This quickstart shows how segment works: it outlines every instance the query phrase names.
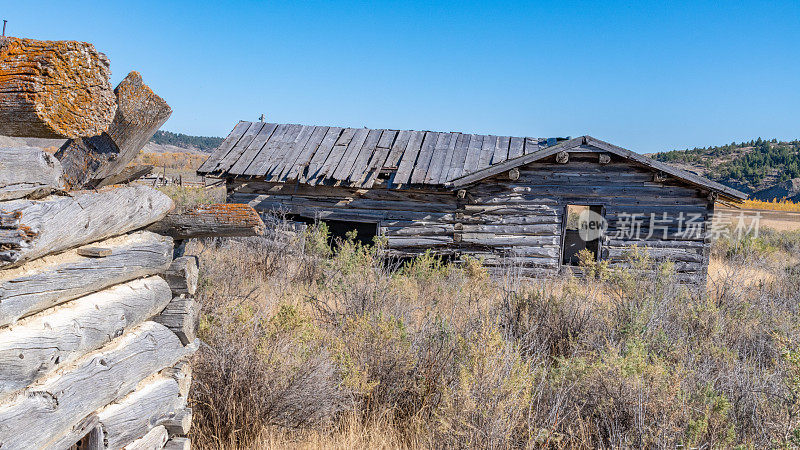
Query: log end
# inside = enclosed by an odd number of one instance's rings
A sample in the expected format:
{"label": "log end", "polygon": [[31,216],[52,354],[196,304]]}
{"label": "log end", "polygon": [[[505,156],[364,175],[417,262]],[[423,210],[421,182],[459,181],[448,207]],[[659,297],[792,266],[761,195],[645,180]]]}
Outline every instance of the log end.
{"label": "log end", "polygon": [[106,130],[113,120],[116,108],[116,98],[110,85],[110,63],[106,55],[97,51],[92,44],[74,41],[49,41],[6,37],[0,39],[0,99],[6,106],[0,116],[0,134],[19,137],[58,138],[74,138],[97,135]]}

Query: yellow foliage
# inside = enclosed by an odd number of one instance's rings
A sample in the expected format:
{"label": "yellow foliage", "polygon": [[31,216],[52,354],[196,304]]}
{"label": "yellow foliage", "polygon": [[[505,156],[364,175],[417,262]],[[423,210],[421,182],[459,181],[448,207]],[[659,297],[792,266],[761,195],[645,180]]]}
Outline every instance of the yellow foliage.
{"label": "yellow foliage", "polygon": [[791,201],[785,200],[762,201],[760,200],[745,200],[743,206],[745,208],[752,209],[781,211],[800,212],[800,203],[796,203]]}
{"label": "yellow foliage", "polygon": [[208,155],[188,152],[166,152],[164,153],[140,153],[137,158],[138,163],[152,165],[156,167],[165,167],[169,169],[173,169],[196,170],[208,157]]}

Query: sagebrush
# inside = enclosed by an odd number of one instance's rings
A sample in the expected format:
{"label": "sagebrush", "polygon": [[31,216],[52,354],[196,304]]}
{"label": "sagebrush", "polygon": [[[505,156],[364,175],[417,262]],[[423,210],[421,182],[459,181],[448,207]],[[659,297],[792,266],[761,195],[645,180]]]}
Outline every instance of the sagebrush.
{"label": "sagebrush", "polygon": [[296,234],[278,223],[271,238],[198,242],[189,250],[201,255],[202,349],[197,356],[193,391],[194,443],[200,448],[314,447],[319,448],[477,447],[482,448],[651,448],[790,447],[800,442],[800,333],[797,328],[800,275],[797,258],[800,235],[771,233],[744,241],[727,240],[716,245],[707,295],[677,284],[671,263],[652,261],[642,252],[631,251],[631,268],[653,269],[616,271],[600,265],[586,268],[593,282],[567,276],[545,280],[522,280],[510,266],[503,275],[490,277],[477,259],[448,265],[428,253],[412,261],[386,261],[381,255],[381,243],[366,247],[348,239],[331,247],[324,225]]}

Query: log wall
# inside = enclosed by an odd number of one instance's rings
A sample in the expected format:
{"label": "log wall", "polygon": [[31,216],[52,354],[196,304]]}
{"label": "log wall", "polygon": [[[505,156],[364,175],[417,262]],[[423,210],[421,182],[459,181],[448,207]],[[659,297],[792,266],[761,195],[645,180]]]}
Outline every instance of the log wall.
{"label": "log wall", "polygon": [[[95,192],[77,192],[46,196],[61,178],[60,165],[43,164],[28,169],[38,173],[42,188],[6,189],[0,197],[0,310],[0,449],[76,449],[161,448],[168,445],[191,446],[186,436],[191,425],[191,409],[188,399],[192,371],[187,359],[197,350],[196,331],[199,309],[193,297],[197,283],[197,258],[184,257],[173,260],[174,244],[172,236],[141,230],[163,219],[173,206],[172,201],[160,192],[143,186],[110,188]],[[34,150],[15,149],[5,155],[6,159],[19,155],[23,161],[38,161],[42,156]],[[13,178],[14,174],[0,174],[0,181]]]}
{"label": "log wall", "polygon": [[[376,223],[390,253],[401,256],[412,256],[430,249],[442,254],[471,255],[482,258],[488,267],[513,265],[529,276],[553,275],[562,269],[562,246],[566,205],[571,204],[601,206],[609,226],[601,243],[600,257],[614,267],[625,267],[630,246],[639,246],[657,259],[674,259],[680,280],[704,285],[711,244],[705,240],[705,224],[715,204],[707,192],[663,176],[628,160],[584,145],[560,163],[556,155],[515,169],[513,175],[505,174],[482,180],[461,190],[386,189],[381,183],[370,189],[228,180],[228,202],[247,203],[262,212],[273,211],[310,218]],[[687,233],[689,220],[697,224],[698,233]]]}

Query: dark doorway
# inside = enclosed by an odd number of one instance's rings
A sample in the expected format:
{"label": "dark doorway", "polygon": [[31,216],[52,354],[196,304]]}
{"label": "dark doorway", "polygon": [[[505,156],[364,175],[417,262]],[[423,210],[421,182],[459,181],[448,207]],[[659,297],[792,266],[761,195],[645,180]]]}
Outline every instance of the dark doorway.
{"label": "dark doorway", "polygon": [[[565,223],[562,247],[562,264],[567,265],[575,266],[579,265],[579,258],[578,253],[585,249],[589,251],[593,256],[594,261],[598,260],[600,245],[600,233],[592,231],[592,227],[600,227],[604,226],[603,212],[603,207],[598,205],[575,205],[571,204],[566,206],[564,218]],[[581,231],[581,227],[584,227],[583,234]],[[584,237],[589,237],[588,241]],[[587,226],[589,229],[587,233]]]}
{"label": "dark doorway", "polygon": [[302,222],[311,225],[317,222],[325,223],[328,227],[330,244],[335,244],[337,239],[342,240],[347,239],[347,234],[355,231],[356,235],[354,240],[364,245],[374,245],[374,239],[378,234],[378,224],[373,222],[360,222],[325,219],[321,219],[317,220],[299,216],[291,216],[290,219],[298,222]]}

